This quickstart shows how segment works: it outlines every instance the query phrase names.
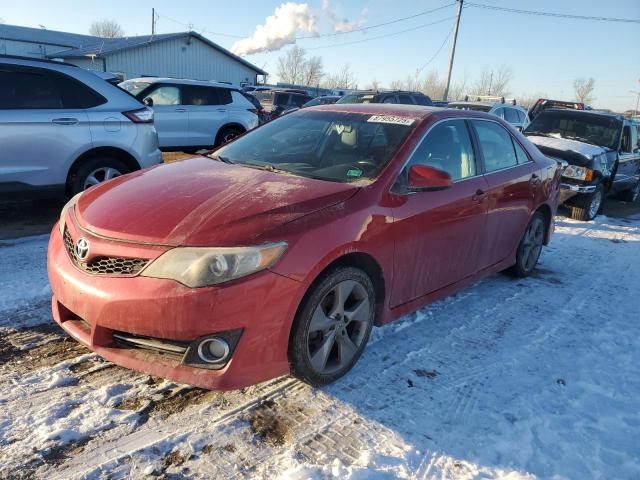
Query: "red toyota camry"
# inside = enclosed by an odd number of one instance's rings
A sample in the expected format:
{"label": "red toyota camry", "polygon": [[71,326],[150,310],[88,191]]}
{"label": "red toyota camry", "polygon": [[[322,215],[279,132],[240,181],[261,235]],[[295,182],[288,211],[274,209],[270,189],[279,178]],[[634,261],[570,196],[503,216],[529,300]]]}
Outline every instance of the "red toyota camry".
{"label": "red toyota camry", "polygon": [[50,238],[48,261],[54,319],[74,338],[113,363],[181,382],[212,389],[236,389],[290,372],[313,385],[330,382],[345,374],[362,355],[373,325],[381,325],[489,275],[507,269],[517,276],[530,275],[553,230],[560,178],[558,164],[542,155],[526,138],[499,118],[478,112],[379,104],[335,105],[300,110],[256,129],[206,157],[198,157],[125,175],[87,190],[67,203]]}

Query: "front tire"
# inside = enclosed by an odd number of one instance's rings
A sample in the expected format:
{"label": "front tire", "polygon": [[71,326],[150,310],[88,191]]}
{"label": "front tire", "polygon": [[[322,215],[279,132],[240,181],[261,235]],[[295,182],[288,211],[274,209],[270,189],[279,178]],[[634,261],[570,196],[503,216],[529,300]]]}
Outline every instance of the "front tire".
{"label": "front tire", "polygon": [[546,231],[545,218],[539,211],[532,218],[519,244],[516,255],[516,262],[508,271],[511,275],[521,278],[529,276],[532,273],[536,266],[544,243],[544,239]]}
{"label": "front tire", "polygon": [[575,220],[584,221],[592,221],[602,210],[605,194],[602,184],[600,184],[594,193],[590,194],[582,206],[571,206],[571,218]]}
{"label": "front tire", "polygon": [[305,298],[293,325],[289,346],[289,360],[293,375],[304,381],[313,385],[322,385],[335,381],[349,371],[361,356],[371,332],[375,315],[375,294],[373,284],[368,275],[358,268],[347,267],[334,270],[317,283]]}

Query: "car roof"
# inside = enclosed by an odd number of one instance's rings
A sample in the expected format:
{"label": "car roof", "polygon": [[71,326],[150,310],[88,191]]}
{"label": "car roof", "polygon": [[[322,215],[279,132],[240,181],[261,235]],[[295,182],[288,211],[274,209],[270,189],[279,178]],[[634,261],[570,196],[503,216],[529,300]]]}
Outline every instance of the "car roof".
{"label": "car roof", "polygon": [[136,81],[150,83],[170,83],[186,85],[211,86],[231,89],[238,90],[239,88],[235,86],[230,84],[212,81],[207,81],[186,79],[182,79],[166,77],[140,77],[124,80],[127,81]]}
{"label": "car roof", "polygon": [[386,115],[403,116],[424,119],[431,114],[437,112],[442,112],[446,110],[439,107],[430,107],[417,105],[397,104],[371,103],[355,104],[344,103],[342,104],[332,104],[313,107],[314,110],[323,111],[329,111],[377,115]]}
{"label": "car roof", "polygon": [[592,116],[607,117],[620,120],[629,120],[620,114],[600,111],[588,110],[581,110],[566,108],[552,108],[542,111],[540,115],[548,113],[559,113],[578,116]]}

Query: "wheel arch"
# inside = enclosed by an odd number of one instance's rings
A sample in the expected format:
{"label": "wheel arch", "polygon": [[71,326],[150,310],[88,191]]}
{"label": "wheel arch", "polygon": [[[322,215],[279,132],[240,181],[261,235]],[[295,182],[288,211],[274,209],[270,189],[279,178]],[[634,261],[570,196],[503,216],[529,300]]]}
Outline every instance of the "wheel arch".
{"label": "wheel arch", "polygon": [[243,134],[247,132],[247,128],[245,126],[238,122],[232,121],[233,122],[226,123],[218,129],[215,140],[217,146],[218,145],[219,145],[221,133],[226,129],[229,128],[235,128],[239,130],[240,130],[241,134]]}
{"label": "wheel arch", "polygon": [[116,158],[124,163],[132,171],[139,170],[141,167],[135,157],[125,150],[116,147],[104,146],[93,148],[81,154],[72,164],[68,171],[65,186],[66,193],[69,194],[71,182],[74,174],[82,163],[92,158],[100,156],[108,156]]}
{"label": "wheel arch", "polygon": [[[298,316],[306,300],[316,286],[328,275],[333,271],[339,268],[350,267],[358,268],[366,273],[372,281],[374,288],[376,308],[376,312],[374,324],[379,326],[387,292],[386,288],[384,272],[380,264],[371,254],[360,251],[343,253],[326,264],[315,276],[308,286],[296,310],[294,321]],[[289,335],[291,339],[291,329]]]}
{"label": "wheel arch", "polygon": [[545,236],[544,245],[548,245],[550,239],[550,235],[552,231],[552,226],[551,222],[553,221],[553,215],[551,207],[548,204],[544,203],[538,207],[534,213],[534,215],[539,212],[544,216],[545,222]]}

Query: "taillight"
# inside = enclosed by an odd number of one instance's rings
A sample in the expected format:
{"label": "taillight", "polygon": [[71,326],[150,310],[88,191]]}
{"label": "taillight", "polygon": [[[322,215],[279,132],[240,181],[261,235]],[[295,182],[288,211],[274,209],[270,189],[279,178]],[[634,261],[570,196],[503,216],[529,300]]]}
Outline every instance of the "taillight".
{"label": "taillight", "polygon": [[154,113],[152,109],[147,107],[143,108],[129,111],[121,112],[134,123],[153,123],[154,119]]}

